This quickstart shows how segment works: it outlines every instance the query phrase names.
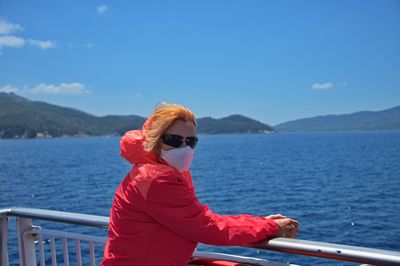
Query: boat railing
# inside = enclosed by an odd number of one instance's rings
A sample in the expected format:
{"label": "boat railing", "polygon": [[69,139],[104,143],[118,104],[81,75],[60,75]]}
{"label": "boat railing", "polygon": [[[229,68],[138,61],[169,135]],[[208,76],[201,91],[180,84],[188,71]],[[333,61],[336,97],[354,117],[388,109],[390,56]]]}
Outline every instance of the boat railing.
{"label": "boat railing", "polygon": [[[74,265],[98,265],[100,258],[96,260],[95,245],[103,246],[106,242],[105,229],[101,236],[41,228],[32,224],[32,220],[38,220],[95,227],[104,229],[108,227],[109,217],[76,213],[28,208],[9,208],[0,210],[0,265],[9,266],[8,231],[8,220],[10,216],[16,218],[16,232],[18,241],[19,259],[21,266],[37,265],[37,253],[39,258],[40,265],[44,266],[46,262],[45,252],[51,252],[51,265],[57,265],[59,256],[63,257],[61,264],[68,266],[70,262],[70,254],[73,253]],[[374,265],[400,265],[400,252],[320,242],[295,239],[279,238],[269,240],[245,246],[251,248],[311,256]],[[195,251],[194,256],[229,260],[239,262],[251,263],[255,265],[270,265],[267,260],[207,252]],[[58,246],[62,245],[62,252],[57,252],[56,244],[58,240]],[[83,245],[85,254],[89,254],[89,258],[82,258]],[[50,246],[50,250],[44,246],[48,243]]]}

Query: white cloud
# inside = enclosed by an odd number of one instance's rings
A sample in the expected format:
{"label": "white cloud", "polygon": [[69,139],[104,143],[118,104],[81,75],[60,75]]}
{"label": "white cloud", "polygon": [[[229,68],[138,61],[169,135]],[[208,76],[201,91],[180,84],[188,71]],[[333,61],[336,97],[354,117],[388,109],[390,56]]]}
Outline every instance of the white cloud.
{"label": "white cloud", "polygon": [[37,46],[41,48],[42,49],[46,49],[53,48],[55,47],[55,43],[51,41],[47,40],[47,41],[36,40],[32,39],[28,39],[27,41],[30,45],[35,46]]}
{"label": "white cloud", "polygon": [[9,35],[18,32],[16,31],[21,31],[24,29],[20,25],[11,23],[4,20],[0,18],[0,54],[3,47],[14,47],[12,48],[22,47],[26,45],[36,46],[42,49],[47,49],[55,47],[55,43],[51,41],[47,40],[26,39],[22,37],[11,35]]}
{"label": "white cloud", "polygon": [[58,85],[54,85],[52,84],[47,85],[43,83],[39,84],[33,88],[29,89],[29,93],[34,94],[49,94],[58,95],[62,94],[71,95],[77,95],[91,92],[86,88],[86,86],[80,83],[76,82],[72,83],[62,83]]}
{"label": "white cloud", "polygon": [[331,82],[327,82],[325,83],[315,83],[312,85],[312,89],[317,90],[326,90],[330,89],[335,85]]}
{"label": "white cloud", "polygon": [[33,87],[24,86],[23,88],[19,88],[8,84],[0,88],[0,92],[4,92],[8,93],[12,92],[22,94],[31,94],[35,95],[40,94],[65,95],[78,95],[88,93],[91,91],[84,85],[78,82],[74,82],[72,83],[62,83],[58,85],[41,83]]}
{"label": "white cloud", "polygon": [[109,8],[105,5],[100,5],[96,7],[97,12],[100,14],[101,14],[105,13],[108,9]]}
{"label": "white cloud", "polygon": [[0,36],[0,49],[3,47],[21,47],[25,44],[25,40],[22,38],[14,36],[6,35],[4,36]]}
{"label": "white cloud", "polygon": [[0,19],[0,34],[5,34],[5,35],[14,33],[18,31],[22,31],[23,29],[20,25],[11,23],[6,21],[2,19]]}
{"label": "white cloud", "polygon": [[20,91],[18,88],[11,85],[6,85],[2,87],[0,87],[0,92],[10,93],[12,92],[16,93]]}
{"label": "white cloud", "polygon": [[23,38],[15,36],[7,35],[1,36],[0,34],[0,49],[3,47],[15,47],[13,48],[21,47],[27,44],[34,46],[36,46],[42,49],[46,49],[53,48],[55,47],[55,43],[49,40],[45,41],[31,39],[27,39],[27,40]]}
{"label": "white cloud", "polygon": [[331,82],[326,82],[324,83],[316,83],[312,84],[311,88],[314,90],[328,90],[333,88],[334,87],[344,87],[348,85],[348,83],[346,82],[339,82],[335,83]]}

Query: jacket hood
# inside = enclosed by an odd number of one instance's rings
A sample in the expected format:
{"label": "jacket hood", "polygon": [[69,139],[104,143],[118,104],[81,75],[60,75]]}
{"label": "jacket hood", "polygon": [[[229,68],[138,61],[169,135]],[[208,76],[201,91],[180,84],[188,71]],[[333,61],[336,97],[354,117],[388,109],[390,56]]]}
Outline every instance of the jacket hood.
{"label": "jacket hood", "polygon": [[148,119],[143,126],[142,130],[133,130],[126,132],[120,141],[120,155],[128,161],[133,164],[144,163],[152,163],[159,162],[159,157],[153,152],[146,152],[143,147],[143,142],[145,141],[146,137],[144,133],[148,126],[152,122]]}

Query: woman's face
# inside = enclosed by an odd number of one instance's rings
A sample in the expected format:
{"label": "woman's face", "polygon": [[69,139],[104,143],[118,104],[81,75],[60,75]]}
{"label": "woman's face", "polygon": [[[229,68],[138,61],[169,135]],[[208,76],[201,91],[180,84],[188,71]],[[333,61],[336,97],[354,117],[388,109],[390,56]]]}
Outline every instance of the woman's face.
{"label": "woman's face", "polygon": [[[184,138],[191,137],[195,137],[196,135],[196,128],[193,122],[189,121],[177,120],[166,130],[165,134],[173,134],[181,136]],[[161,141],[161,148],[165,150],[169,150],[175,148],[165,144]],[[179,148],[184,147],[186,146],[186,142],[184,140]]]}

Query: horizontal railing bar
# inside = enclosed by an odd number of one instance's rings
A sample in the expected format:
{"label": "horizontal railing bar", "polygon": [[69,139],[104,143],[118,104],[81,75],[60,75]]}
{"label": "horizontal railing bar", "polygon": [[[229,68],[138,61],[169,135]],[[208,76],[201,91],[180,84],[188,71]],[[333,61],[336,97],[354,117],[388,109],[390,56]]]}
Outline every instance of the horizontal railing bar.
{"label": "horizontal railing bar", "polygon": [[329,243],[296,239],[280,238],[275,238],[268,241],[264,241],[247,246],[254,248],[263,249],[295,254],[319,257],[353,262],[383,265],[400,265],[400,252],[377,249]]}
{"label": "horizontal railing bar", "polygon": [[70,212],[59,211],[47,210],[31,208],[11,208],[0,210],[0,217],[5,215],[10,216],[22,217],[34,219],[38,219],[59,222],[90,226],[97,227],[101,227],[108,228],[109,218],[107,217],[94,215],[82,214]]}
{"label": "horizontal railing bar", "polygon": [[11,208],[7,208],[3,209],[0,209],[0,216],[8,216],[11,212]]}
{"label": "horizontal railing bar", "polygon": [[293,264],[282,263],[269,261],[269,260],[262,259],[243,256],[234,255],[219,253],[195,250],[193,253],[192,258],[199,259],[206,259],[223,260],[236,262],[243,263],[247,263],[252,265],[269,266],[273,265],[276,266],[288,266]]}
{"label": "horizontal railing bar", "polygon": [[[283,238],[275,238],[268,241],[264,241],[257,243],[246,245],[248,247],[266,250],[270,250],[282,252],[340,260],[345,261],[383,265],[400,265],[400,252],[377,249],[335,244],[322,242]],[[109,222],[108,217],[67,212],[56,211],[28,208],[9,208],[5,209],[0,209],[0,216],[11,216],[24,217],[34,219],[40,219],[59,222],[68,223],[98,227],[107,227]]]}
{"label": "horizontal railing bar", "polygon": [[105,244],[107,240],[107,237],[103,237],[97,236],[80,234],[56,230],[42,229],[31,229],[33,230],[26,231],[25,234],[34,234],[50,236],[55,236],[59,238],[65,238],[75,240],[91,241],[102,244]]}

